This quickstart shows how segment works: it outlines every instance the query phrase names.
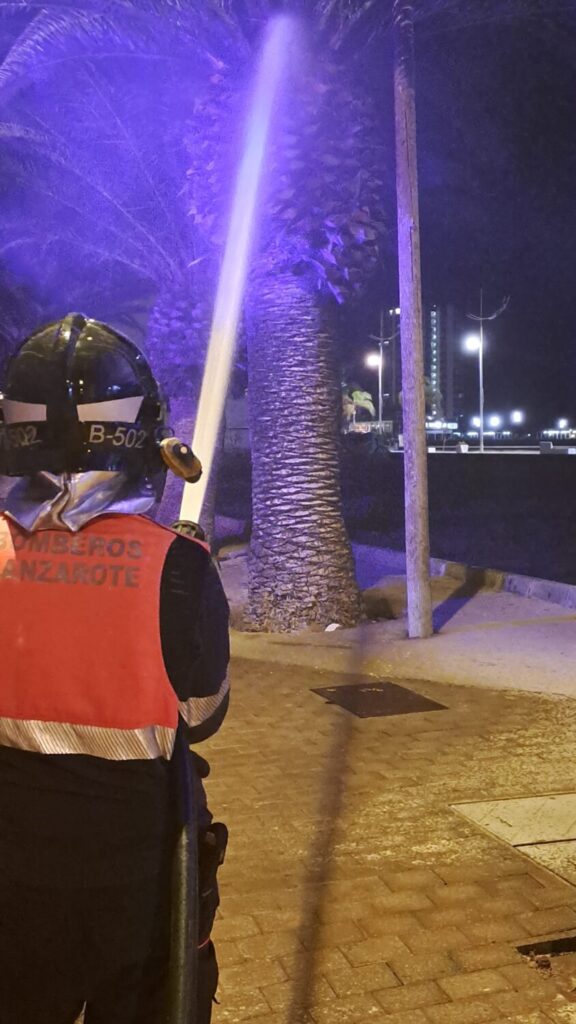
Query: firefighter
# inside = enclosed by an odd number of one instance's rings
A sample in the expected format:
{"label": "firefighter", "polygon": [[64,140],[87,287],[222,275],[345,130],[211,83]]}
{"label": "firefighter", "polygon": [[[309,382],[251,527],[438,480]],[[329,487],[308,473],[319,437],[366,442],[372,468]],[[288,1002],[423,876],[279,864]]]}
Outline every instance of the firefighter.
{"label": "firefighter", "polygon": [[[73,1024],[84,1008],[86,1024],[155,1024],[164,1018],[170,919],[171,860],[179,828],[172,755],[184,732],[187,745],[205,740],[219,729],[228,707],[228,605],[206,544],[162,527],[149,517],[161,496],[167,468],[161,452],[193,462],[189,449],[170,440],[165,402],[145,358],[131,342],[102,323],[72,314],[34,333],[13,356],[7,368],[3,402],[2,473],[20,478],[8,493],[0,529],[0,1024]],[[218,974],[208,935],[211,914],[201,907],[203,933],[197,1024],[207,1024]],[[214,874],[224,827],[212,828],[199,779],[195,787],[201,835],[200,851],[212,881],[202,887],[215,902]]]}

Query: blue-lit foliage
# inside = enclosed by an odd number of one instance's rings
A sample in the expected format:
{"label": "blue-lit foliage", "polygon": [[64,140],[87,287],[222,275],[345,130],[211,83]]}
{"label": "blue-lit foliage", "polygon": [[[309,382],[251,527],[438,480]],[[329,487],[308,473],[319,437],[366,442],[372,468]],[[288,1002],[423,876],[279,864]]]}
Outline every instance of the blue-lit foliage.
{"label": "blue-lit foliage", "polygon": [[[92,1],[37,5],[23,2],[0,6],[10,16],[1,22],[3,59],[0,68],[0,180],[4,199],[0,246],[4,264],[38,296],[38,303],[50,316],[52,295],[68,307],[83,296],[83,285],[75,269],[81,261],[87,277],[98,282],[96,305],[109,303],[111,280],[123,280],[130,295],[136,284],[146,293],[171,283],[173,292],[186,287],[191,264],[219,246],[223,238],[222,215],[227,205],[234,154],[228,144],[237,140],[239,97],[250,73],[253,51],[268,14],[278,6],[272,2],[220,3],[216,0],[159,3],[128,0],[104,4]],[[360,19],[356,4],[319,2],[313,6],[317,39],[337,50]],[[209,161],[211,138],[219,142]],[[309,13],[310,4],[291,4]],[[366,4],[361,21],[375,4]]]}

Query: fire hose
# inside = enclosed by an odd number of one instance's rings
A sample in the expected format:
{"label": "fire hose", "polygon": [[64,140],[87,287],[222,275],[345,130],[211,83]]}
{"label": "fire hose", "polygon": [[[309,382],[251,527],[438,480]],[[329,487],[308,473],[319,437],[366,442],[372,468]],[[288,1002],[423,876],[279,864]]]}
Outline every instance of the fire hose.
{"label": "fire hose", "polygon": [[[172,762],[175,773],[180,827],[173,858],[171,881],[171,917],[169,967],[165,1024],[202,1024],[211,1014],[199,1005],[199,939],[205,945],[210,943],[211,923],[217,904],[216,870],[223,861],[227,840],[227,828],[217,822],[203,836],[203,850],[199,851],[196,761],[203,764],[206,771],[199,770],[202,777],[209,772],[209,765],[190,751],[184,728],[178,728]],[[188,482],[197,482],[202,472],[202,466],[190,448],[174,437],[161,442],[161,455],[170,469]],[[204,541],[203,530],[196,524],[180,519],[172,528],[184,535]],[[205,919],[206,896],[215,899],[208,923]],[[202,872],[206,876],[202,881],[202,893],[199,892],[199,876]],[[201,898],[203,913],[199,913]],[[203,931],[200,936],[200,921]]]}
{"label": "fire hose", "polygon": [[167,1024],[197,1024],[198,956],[198,826],[195,793],[194,763],[183,730],[178,730],[174,755],[174,766],[177,773],[182,824],[174,853],[171,893],[171,922]]}

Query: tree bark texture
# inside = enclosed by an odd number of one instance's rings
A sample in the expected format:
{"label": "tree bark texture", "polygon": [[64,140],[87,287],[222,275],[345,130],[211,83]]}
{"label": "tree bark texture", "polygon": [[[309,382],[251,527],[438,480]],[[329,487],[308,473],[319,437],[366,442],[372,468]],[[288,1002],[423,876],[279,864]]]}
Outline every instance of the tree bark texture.
{"label": "tree bark texture", "polygon": [[415,96],[414,76],[413,5],[405,0],[394,0],[394,17],[395,69],[394,73],[399,277],[402,374],[406,542],[408,622],[409,637],[429,637],[432,633],[432,605],[429,572],[429,534],[423,338],[417,160]]}
{"label": "tree bark texture", "polygon": [[249,627],[266,631],[295,631],[316,624],[324,627],[333,622],[347,627],[357,622],[361,614],[361,603],[355,579],[351,548],[342,517],[338,449],[338,425],[340,390],[331,336],[322,320],[323,312],[301,278],[275,267],[253,280],[249,316],[249,399],[253,462],[253,524],[249,560],[249,588],[246,620]]}

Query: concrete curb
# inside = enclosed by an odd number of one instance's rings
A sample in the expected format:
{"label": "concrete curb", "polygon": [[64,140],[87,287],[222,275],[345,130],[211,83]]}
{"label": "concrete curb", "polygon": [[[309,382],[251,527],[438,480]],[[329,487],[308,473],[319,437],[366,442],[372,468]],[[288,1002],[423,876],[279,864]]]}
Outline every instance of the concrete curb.
{"label": "concrete curb", "polygon": [[450,578],[471,584],[475,583],[493,590],[507,592],[531,598],[536,598],[568,608],[576,609],[576,586],[565,583],[480,567],[471,567],[460,563],[431,559],[432,574]]}

